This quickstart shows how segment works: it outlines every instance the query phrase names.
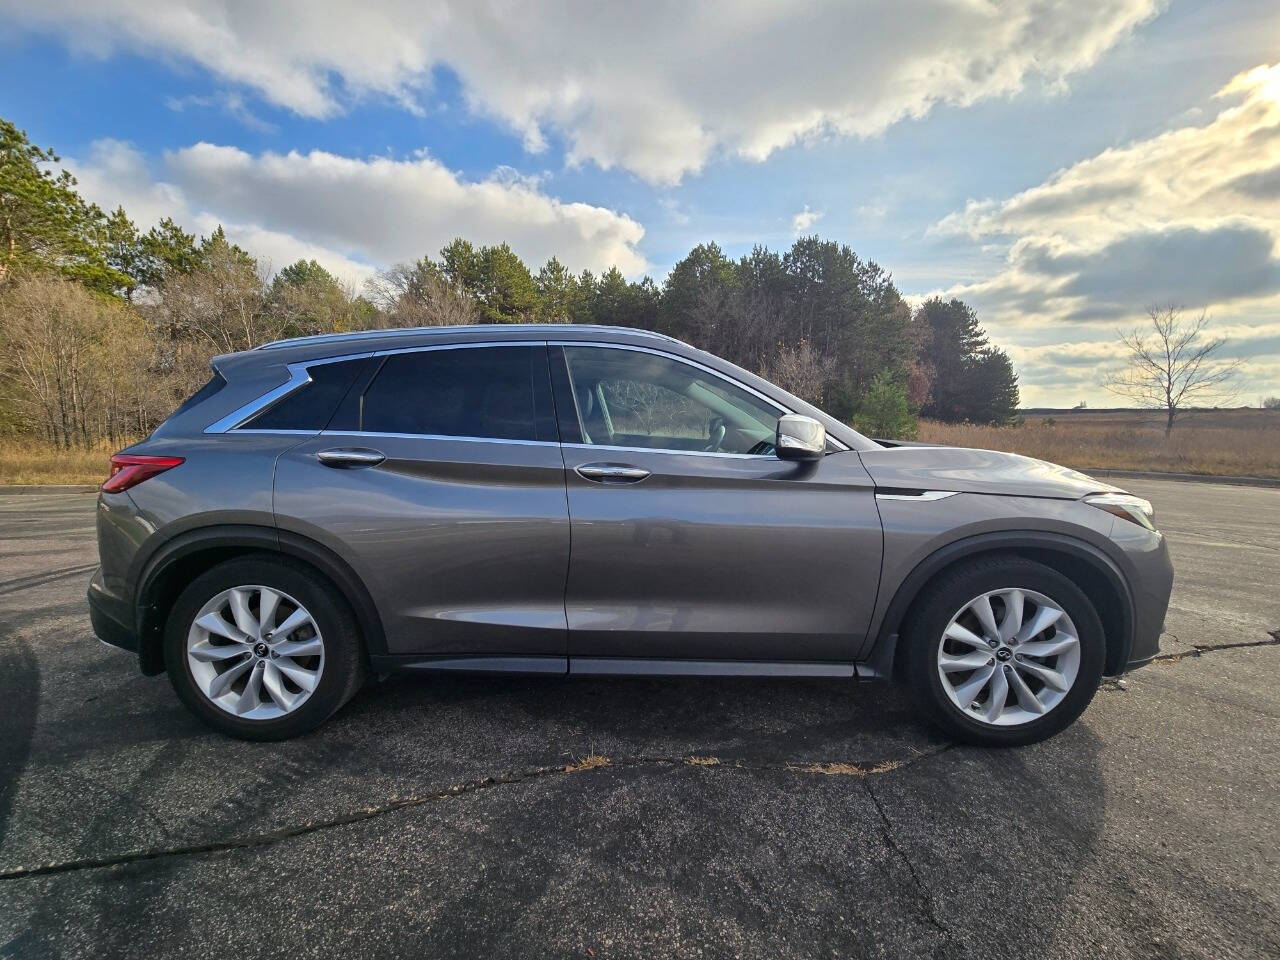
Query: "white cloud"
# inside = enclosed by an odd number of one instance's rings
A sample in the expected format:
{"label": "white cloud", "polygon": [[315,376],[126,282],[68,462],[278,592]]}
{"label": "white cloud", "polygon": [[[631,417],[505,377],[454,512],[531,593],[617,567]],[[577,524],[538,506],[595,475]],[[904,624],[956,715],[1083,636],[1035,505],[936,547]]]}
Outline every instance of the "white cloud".
{"label": "white cloud", "polygon": [[792,219],[792,228],[795,233],[803,233],[808,231],[819,221],[825,216],[825,212],[821,211],[811,211],[807,203],[802,210],[794,215]]}
{"label": "white cloud", "polygon": [[1222,305],[1271,297],[1280,289],[1280,67],[1259,67],[1235,78],[1217,96],[1240,101],[1222,108],[1208,124],[1176,128],[1153,138],[1103,152],[1059,172],[1044,183],[1004,200],[974,201],[936,224],[933,233],[997,240],[1007,245],[1006,267],[995,276],[957,287],[950,292],[976,301],[1005,321],[1043,322],[1058,319],[1112,319],[1139,314],[1152,301],[1177,301],[1196,307]]}
{"label": "white cloud", "polygon": [[431,255],[458,235],[482,244],[506,242],[535,269],[553,254],[572,270],[603,270],[614,265],[632,277],[648,266],[636,248],[645,230],[632,219],[602,207],[560,201],[541,191],[536,180],[514,176],[504,168],[485,181],[466,181],[427,155],[400,161],[381,158],[359,159],[322,152],[253,155],[237,148],[201,143],[166,155],[164,179],[155,180],[142,155],[128,143],[99,140],[85,160],[66,163],[79,179],[85,196],[108,209],[122,204],[143,230],[167,215],[191,230],[207,233],[220,221],[232,239],[277,268],[301,258],[315,259],[346,281],[357,285],[378,267]]}
{"label": "white cloud", "polygon": [[1216,95],[1223,105],[1205,123],[1182,125],[1155,137],[1108,150],[1060,171],[1041,184],[1003,200],[972,201],[934,226],[933,234],[1002,246],[1005,261],[992,275],[961,283],[944,292],[974,304],[997,341],[1008,347],[1022,378],[1024,402],[1061,402],[1077,391],[1093,402],[1107,399],[1098,386],[1106,370],[1122,361],[1112,329],[1142,323],[1148,305],[1173,303],[1208,310],[1215,319],[1212,332],[1229,336],[1228,353],[1245,358],[1243,395],[1272,390],[1280,364],[1280,242],[1280,65],[1258,67],[1235,78]]}
{"label": "white cloud", "polygon": [[875,136],[900,119],[923,116],[938,104],[964,104],[1020,92],[1031,81],[1055,90],[1164,7],[1165,0],[1050,0],[998,3],[981,0],[833,0],[809,4],[738,0],[702,3],[584,4],[555,0],[513,7],[504,0],[367,0],[356,10],[337,0],[282,0],[268,4],[235,4],[213,0],[99,0],[90,4],[78,0],[0,0],[1,15],[14,25],[63,37],[78,51],[104,57],[122,49],[199,64],[223,80],[254,89],[268,101],[308,117],[328,118],[363,96],[386,96],[416,110],[437,67],[455,72],[472,110],[503,122],[534,152],[545,148],[549,129],[566,138],[568,161],[623,166],[651,182],[674,183],[722,153],[761,161],[779,149],[817,136]]}

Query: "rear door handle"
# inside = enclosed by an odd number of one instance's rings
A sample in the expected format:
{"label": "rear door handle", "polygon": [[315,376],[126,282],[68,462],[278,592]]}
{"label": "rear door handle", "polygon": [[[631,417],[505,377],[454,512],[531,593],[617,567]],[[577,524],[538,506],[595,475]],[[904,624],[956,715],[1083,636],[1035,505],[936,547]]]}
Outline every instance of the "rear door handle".
{"label": "rear door handle", "polygon": [[621,464],[599,463],[591,463],[578,466],[575,471],[585,479],[597,482],[614,484],[623,483],[635,483],[643,480],[649,476],[650,472],[642,468]]}
{"label": "rear door handle", "polygon": [[321,451],[316,454],[317,458],[323,465],[340,469],[345,469],[375,466],[385,460],[385,455],[379,451],[368,448],[334,448]]}

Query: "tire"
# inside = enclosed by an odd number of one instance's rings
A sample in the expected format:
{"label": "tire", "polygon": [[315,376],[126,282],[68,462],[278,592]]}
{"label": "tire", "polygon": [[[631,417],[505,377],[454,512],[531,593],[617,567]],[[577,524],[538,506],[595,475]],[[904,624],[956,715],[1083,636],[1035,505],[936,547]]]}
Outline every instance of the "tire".
{"label": "tire", "polygon": [[[355,617],[338,590],[310,568],[287,558],[256,553],[221,563],[197,577],[177,598],[166,621],[164,648],[166,669],[177,695],[206,724],[230,736],[255,741],[283,740],[309,732],[320,725],[354,695],[365,677],[361,640]],[[268,620],[283,637],[262,630],[250,636],[234,609],[239,602],[249,617],[243,624],[251,628],[268,605]],[[235,670],[241,671],[230,683],[220,675]],[[256,673],[256,690],[246,692]],[[220,617],[220,626],[206,616]]]}
{"label": "tire", "polygon": [[[922,712],[953,739],[984,746],[1019,746],[1041,741],[1065,729],[1083,713],[1099,686],[1105,659],[1105,634],[1095,608],[1075,583],[1048,566],[1016,556],[999,556],[968,563],[943,574],[915,601],[903,631],[905,677]],[[1003,639],[1009,612],[1024,625],[1009,641]],[[1020,640],[1022,634],[1055,615],[1059,617],[1047,627]],[[987,661],[971,671],[962,665],[983,660]],[[977,689],[976,699],[965,708],[961,705]],[[996,646],[977,642],[994,637]],[[1054,655],[1042,655],[1043,650],[1061,650]],[[1066,691],[1057,688],[1070,679]]]}

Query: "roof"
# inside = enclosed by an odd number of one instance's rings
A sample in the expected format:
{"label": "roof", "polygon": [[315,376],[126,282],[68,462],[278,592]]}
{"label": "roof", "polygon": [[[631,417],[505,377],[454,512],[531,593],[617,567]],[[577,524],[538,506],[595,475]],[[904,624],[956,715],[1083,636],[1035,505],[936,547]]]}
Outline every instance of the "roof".
{"label": "roof", "polygon": [[677,339],[667,335],[641,329],[617,326],[585,324],[481,324],[446,326],[378,329],[292,338],[275,341],[258,346],[255,350],[269,350],[306,345],[335,344],[402,337],[443,336],[464,333],[482,333],[488,331],[509,333],[516,332],[526,332],[549,336],[559,333],[598,331],[648,337],[667,342],[681,343]]}

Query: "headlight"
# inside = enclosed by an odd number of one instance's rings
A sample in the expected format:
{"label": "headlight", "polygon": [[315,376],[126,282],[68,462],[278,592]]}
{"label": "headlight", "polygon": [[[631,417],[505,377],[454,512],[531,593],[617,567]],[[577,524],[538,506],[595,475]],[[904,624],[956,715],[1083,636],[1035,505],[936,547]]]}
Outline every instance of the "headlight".
{"label": "headlight", "polygon": [[1155,532],[1154,517],[1154,508],[1150,502],[1139,497],[1123,493],[1103,493],[1085,497],[1084,502],[1121,518],[1138,524]]}

